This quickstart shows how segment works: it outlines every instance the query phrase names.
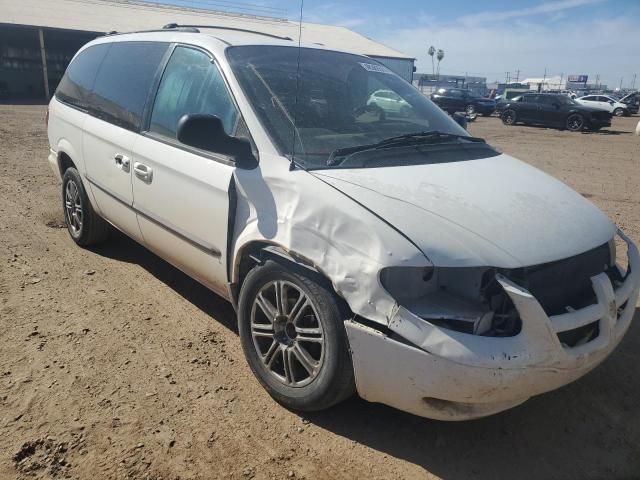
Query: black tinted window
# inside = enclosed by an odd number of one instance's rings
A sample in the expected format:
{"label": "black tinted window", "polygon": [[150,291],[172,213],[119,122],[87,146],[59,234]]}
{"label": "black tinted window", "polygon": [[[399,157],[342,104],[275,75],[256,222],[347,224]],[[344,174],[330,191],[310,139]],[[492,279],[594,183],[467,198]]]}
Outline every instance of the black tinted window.
{"label": "black tinted window", "polygon": [[94,85],[91,106],[92,113],[105,120],[125,128],[135,130],[139,128],[145,104],[155,75],[168,46],[166,43],[150,42],[121,42],[112,44],[101,65]]}
{"label": "black tinted window", "polygon": [[227,134],[233,133],[238,113],[222,76],[220,72],[209,56],[203,52],[192,48],[182,47],[177,47],[169,60],[157,93],[151,118],[150,131],[172,138],[176,138],[177,123],[184,114],[195,114],[202,113],[215,115],[221,119]]}
{"label": "black tinted window", "polygon": [[102,44],[87,48],[77,55],[76,57],[70,64],[56,91],[56,97],[60,100],[82,108],[86,107],[88,97],[89,93],[92,88],[99,68],[111,44]]}
{"label": "black tinted window", "polygon": [[533,103],[537,103],[538,101],[538,96],[536,95],[524,95],[523,98],[522,102]]}

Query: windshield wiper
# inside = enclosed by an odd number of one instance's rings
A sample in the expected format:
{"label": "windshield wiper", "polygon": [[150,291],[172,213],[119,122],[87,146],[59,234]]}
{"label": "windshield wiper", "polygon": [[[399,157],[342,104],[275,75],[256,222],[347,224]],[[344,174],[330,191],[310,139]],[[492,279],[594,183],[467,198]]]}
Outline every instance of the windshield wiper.
{"label": "windshield wiper", "polygon": [[453,139],[460,139],[475,143],[487,143],[481,138],[438,131],[433,131],[427,131],[417,132],[391,137],[376,143],[359,145],[337,149],[332,152],[326,162],[327,166],[334,166],[344,161],[352,154],[369,150],[374,150],[419,144],[423,143],[434,144]]}

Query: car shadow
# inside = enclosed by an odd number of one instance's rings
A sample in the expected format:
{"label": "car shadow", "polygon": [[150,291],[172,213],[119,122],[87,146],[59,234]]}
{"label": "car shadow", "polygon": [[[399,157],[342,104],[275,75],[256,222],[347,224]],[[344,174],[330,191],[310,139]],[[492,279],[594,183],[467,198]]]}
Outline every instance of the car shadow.
{"label": "car shadow", "polygon": [[380,404],[372,404],[358,398],[354,398],[327,411],[304,415],[308,420],[321,427],[384,454],[410,462],[445,480],[541,479],[636,478],[640,471],[640,416],[636,412],[640,403],[640,387],[635,370],[640,360],[640,307],[629,331],[619,348],[606,362],[582,379],[559,390],[533,398],[518,407],[487,418],[464,422],[442,422],[425,419],[401,412]]}
{"label": "car shadow", "polygon": [[611,130],[602,129],[600,130],[584,130],[580,133],[586,134],[605,135],[617,135],[625,134],[629,134],[633,133],[629,131]]}
{"label": "car shadow", "polygon": [[91,248],[93,252],[99,255],[119,261],[139,265],[156,278],[171,288],[185,299],[224,326],[237,334],[237,324],[236,315],[231,303],[214,293],[206,287],[182,272],[135,241],[114,228],[108,241]]}

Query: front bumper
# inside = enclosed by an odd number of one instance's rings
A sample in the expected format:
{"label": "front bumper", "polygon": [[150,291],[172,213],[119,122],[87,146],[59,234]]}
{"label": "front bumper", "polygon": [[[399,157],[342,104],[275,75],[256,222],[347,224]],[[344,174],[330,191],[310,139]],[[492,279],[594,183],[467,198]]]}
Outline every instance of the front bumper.
{"label": "front bumper", "polygon": [[[579,378],[597,366],[615,349],[627,330],[633,317],[640,287],[640,255],[637,248],[621,231],[620,236],[627,242],[630,271],[623,283],[614,288],[606,273],[591,278],[598,303],[564,314],[548,317],[536,299],[524,289],[504,278],[498,279],[516,307],[522,320],[522,331],[514,337],[501,338],[476,336],[439,328],[421,319],[402,307],[398,307],[389,324],[389,335],[354,321],[345,322],[351,348],[358,395],[369,401],[382,403],[425,417],[444,420],[464,420],[490,415],[522,403],[530,397],[558,388]],[[599,335],[589,342],[573,347],[562,346],[558,334],[593,322],[599,322]]]}
{"label": "front bumper", "polygon": [[48,162],[54,174],[58,180],[59,181],[63,180],[62,179],[60,169],[59,170],[58,157],[57,152],[56,152],[52,149],[51,148],[48,157]]}

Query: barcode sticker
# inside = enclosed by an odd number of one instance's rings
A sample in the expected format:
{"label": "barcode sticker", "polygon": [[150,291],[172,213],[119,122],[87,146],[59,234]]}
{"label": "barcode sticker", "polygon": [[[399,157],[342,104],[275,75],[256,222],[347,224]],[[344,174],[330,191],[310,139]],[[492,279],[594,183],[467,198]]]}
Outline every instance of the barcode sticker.
{"label": "barcode sticker", "polygon": [[392,74],[392,71],[385,67],[381,65],[377,64],[363,63],[359,62],[359,63],[365,70],[373,72],[381,73]]}

